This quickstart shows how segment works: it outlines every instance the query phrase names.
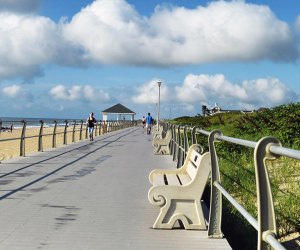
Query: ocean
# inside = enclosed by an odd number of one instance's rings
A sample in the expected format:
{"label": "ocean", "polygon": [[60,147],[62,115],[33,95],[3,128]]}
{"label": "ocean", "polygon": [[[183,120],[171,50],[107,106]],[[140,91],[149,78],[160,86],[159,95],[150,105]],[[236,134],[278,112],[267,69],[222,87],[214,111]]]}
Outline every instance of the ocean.
{"label": "ocean", "polygon": [[[11,124],[13,124],[13,128],[17,128],[16,129],[24,127],[22,121],[25,120],[27,128],[34,127],[40,127],[40,122],[41,120],[44,121],[44,127],[53,127],[55,123],[53,122],[56,121],[58,126],[64,126],[65,124],[65,119],[45,118],[26,118],[8,117],[0,117],[0,122],[2,122],[2,128],[10,128]],[[76,123],[80,123],[82,121],[79,119],[66,119],[68,120],[68,124],[70,125],[74,124],[74,121],[76,121]],[[85,122],[85,118],[83,121]]]}

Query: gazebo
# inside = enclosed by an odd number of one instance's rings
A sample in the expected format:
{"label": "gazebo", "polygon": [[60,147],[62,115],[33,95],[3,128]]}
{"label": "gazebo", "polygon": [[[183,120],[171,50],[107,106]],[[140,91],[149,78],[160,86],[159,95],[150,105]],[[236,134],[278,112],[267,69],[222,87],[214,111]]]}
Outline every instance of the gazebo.
{"label": "gazebo", "polygon": [[[134,115],[136,115],[137,114],[126,107],[119,103],[103,111],[102,110],[103,121],[107,121],[108,115],[109,114],[117,115],[117,120],[121,120],[121,117],[127,115],[125,116],[130,115],[131,117],[131,121],[134,121]],[[125,120],[125,117],[124,118]]]}

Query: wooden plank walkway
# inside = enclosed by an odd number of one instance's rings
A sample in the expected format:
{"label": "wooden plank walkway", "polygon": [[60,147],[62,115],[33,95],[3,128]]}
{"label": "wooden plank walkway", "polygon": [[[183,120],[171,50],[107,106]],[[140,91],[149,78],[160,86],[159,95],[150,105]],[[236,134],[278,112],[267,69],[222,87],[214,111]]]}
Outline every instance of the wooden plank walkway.
{"label": "wooden plank walkway", "polygon": [[149,203],[147,196],[150,185],[148,178],[150,171],[155,168],[175,168],[170,156],[161,156],[153,155],[153,149],[151,143],[152,137],[144,133],[142,127],[134,127],[102,135],[93,141],[83,141],[40,153],[5,161],[0,164],[0,249],[13,250],[20,249],[24,250],[43,249],[59,250],[72,249],[160,249],[231,249],[225,239],[208,239],[206,231],[168,230],[155,230],[151,227],[159,211]]}

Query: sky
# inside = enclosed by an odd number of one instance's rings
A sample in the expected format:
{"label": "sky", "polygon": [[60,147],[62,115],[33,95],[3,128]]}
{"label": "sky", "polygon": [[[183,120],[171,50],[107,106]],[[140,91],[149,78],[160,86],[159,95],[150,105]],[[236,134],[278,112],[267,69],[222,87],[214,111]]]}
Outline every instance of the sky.
{"label": "sky", "polygon": [[159,99],[158,81],[162,82],[160,89],[160,117],[167,119],[183,116],[194,116],[201,113],[202,104],[212,108],[216,103],[223,109],[255,110],[261,107],[271,107],[300,101],[300,2],[293,0],[232,1],[170,0],[163,1],[155,0],[28,0],[0,0],[0,117],[17,117],[83,119],[91,112],[95,113],[96,118],[102,119],[101,111],[120,103],[135,112],[138,119],[149,112],[156,117]]}

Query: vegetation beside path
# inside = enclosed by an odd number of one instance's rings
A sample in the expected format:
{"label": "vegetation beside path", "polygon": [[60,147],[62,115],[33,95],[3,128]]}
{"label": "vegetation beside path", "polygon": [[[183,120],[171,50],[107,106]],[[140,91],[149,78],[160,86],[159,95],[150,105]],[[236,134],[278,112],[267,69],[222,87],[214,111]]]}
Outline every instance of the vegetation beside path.
{"label": "vegetation beside path", "polygon": [[[253,141],[257,141],[263,137],[268,136],[274,136],[278,138],[284,147],[300,150],[300,103],[292,103],[287,105],[283,105],[270,109],[264,109],[251,113],[221,113],[206,117],[182,117],[174,119],[171,123],[194,126],[199,126],[207,131],[211,131],[215,129],[221,130],[224,135]],[[269,172],[276,211],[278,232],[281,241],[285,241],[285,246],[289,249],[300,249],[300,162],[295,160],[284,157],[280,157],[274,161],[268,161],[267,164]],[[253,158],[253,149],[243,147],[224,142],[216,143],[218,155],[220,160],[221,177],[222,185],[257,219],[255,176]],[[234,216],[244,220],[234,208],[229,203],[226,206]],[[207,147],[207,137],[201,135],[198,139],[203,146]],[[245,220],[246,227],[249,226]]]}

